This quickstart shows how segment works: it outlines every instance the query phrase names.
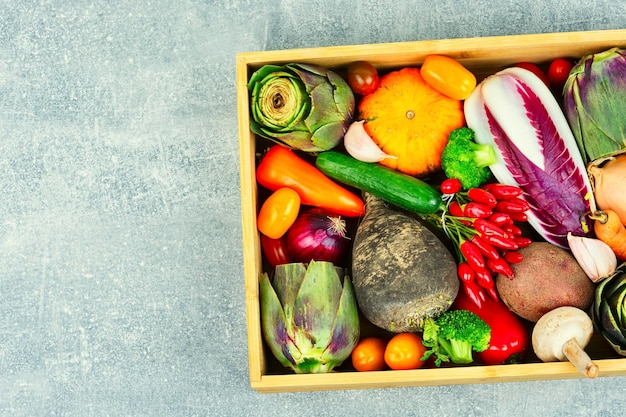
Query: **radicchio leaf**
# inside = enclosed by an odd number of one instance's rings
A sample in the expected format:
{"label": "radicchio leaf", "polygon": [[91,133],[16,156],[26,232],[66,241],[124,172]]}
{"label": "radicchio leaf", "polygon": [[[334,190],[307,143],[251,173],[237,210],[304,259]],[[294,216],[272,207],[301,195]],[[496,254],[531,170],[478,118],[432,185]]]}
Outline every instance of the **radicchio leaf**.
{"label": "radicchio leaf", "polygon": [[546,240],[562,247],[567,247],[567,232],[577,235],[587,235],[588,231],[582,228],[581,219],[589,209],[589,202],[584,197],[588,189],[582,171],[575,163],[550,113],[536,92],[527,84],[518,78],[513,77],[515,88],[510,92],[520,97],[529,123],[535,133],[533,137],[523,137],[530,147],[539,145],[543,158],[543,169],[531,161],[519,146],[524,147],[518,138],[518,146],[512,141],[486,104],[483,109],[493,140],[502,156],[503,162],[518,186],[524,190],[524,199],[529,203],[531,223]]}

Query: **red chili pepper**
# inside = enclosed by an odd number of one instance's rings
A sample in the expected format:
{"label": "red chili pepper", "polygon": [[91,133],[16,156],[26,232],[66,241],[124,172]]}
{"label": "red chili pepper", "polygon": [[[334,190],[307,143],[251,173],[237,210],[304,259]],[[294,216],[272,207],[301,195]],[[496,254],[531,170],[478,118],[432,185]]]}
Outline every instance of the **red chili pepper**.
{"label": "red chili pepper", "polygon": [[473,223],[476,230],[482,235],[494,235],[502,237],[508,240],[511,236],[502,229],[502,228],[486,219],[475,219]]}
{"label": "red chili pepper", "polygon": [[440,188],[441,192],[444,194],[454,194],[460,191],[462,187],[462,184],[460,180],[456,178],[447,178],[441,183]]}
{"label": "red chili pepper", "polygon": [[461,206],[463,212],[467,217],[478,218],[487,218],[491,216],[493,212],[488,206],[482,203],[472,201]]}
{"label": "red chili pepper", "polygon": [[485,258],[492,259],[499,259],[500,257],[498,250],[478,235],[475,235],[469,240],[477,246]]}
{"label": "red chili pepper", "polygon": [[529,238],[521,236],[517,236],[513,238],[513,240],[518,247],[519,248],[517,249],[522,248],[529,246],[532,242],[533,241]]}
{"label": "red chili pepper", "polygon": [[476,283],[481,287],[485,289],[489,289],[495,287],[495,282],[489,271],[485,268],[476,268],[474,270]]}
{"label": "red chili pepper", "polygon": [[517,225],[513,224],[507,224],[501,226],[503,230],[513,236],[520,236],[522,235],[522,231]]}
{"label": "red chili pepper", "polygon": [[274,268],[278,265],[284,264],[292,262],[291,257],[288,252],[288,246],[286,242],[286,235],[278,239],[274,239],[261,234],[261,247],[264,257],[272,268]]}
{"label": "red chili pepper", "polygon": [[494,195],[484,189],[480,188],[470,188],[467,193],[468,198],[472,201],[484,204],[493,209],[497,205],[497,200]]}
{"label": "red chili pepper", "polygon": [[499,200],[494,210],[497,211],[511,214],[512,213],[523,213],[530,208],[529,204],[525,201],[518,198],[514,198],[507,200]]}
{"label": "red chili pepper", "polygon": [[459,248],[463,256],[469,265],[476,271],[476,269],[485,268],[485,263],[484,258],[479,249],[479,248],[470,241],[465,240],[461,242]]}
{"label": "red chili pepper", "polygon": [[515,198],[521,195],[524,191],[520,188],[512,185],[501,184],[497,183],[490,183],[482,186],[482,188],[491,193],[496,199],[501,200],[505,200]]}
{"label": "red chili pepper", "polygon": [[474,270],[470,267],[468,263],[464,262],[460,262],[462,263],[459,263],[457,268],[457,272],[459,279],[463,282],[467,282],[474,281]]}
{"label": "red chili pepper", "polygon": [[530,339],[529,334],[519,317],[510,311],[502,301],[497,301],[484,297],[477,304],[467,291],[460,291],[453,304],[452,309],[465,309],[473,312],[486,322],[491,328],[490,344],[487,350],[477,353],[477,359],[486,365],[495,365],[509,363],[517,363],[523,360],[526,352],[530,347]]}
{"label": "red chili pepper", "polygon": [[520,222],[524,222],[528,221],[528,215],[524,212],[520,213],[509,213],[509,214],[513,220],[514,221]]}
{"label": "red chili pepper", "polygon": [[482,288],[477,285],[475,281],[461,281],[461,290],[457,296],[457,300],[462,293],[464,297],[463,300],[464,304],[473,304],[477,308],[481,308],[483,303],[486,299],[485,292]]}
{"label": "red chili pepper", "polygon": [[493,287],[485,289],[485,291],[493,301],[497,302],[501,301],[500,300],[496,286],[493,286]]}
{"label": "red chili pepper", "polygon": [[502,274],[508,277],[509,279],[513,279],[514,275],[513,270],[506,260],[502,258],[497,259],[488,259],[486,263],[488,269],[495,273]]}
{"label": "red chili pepper", "polygon": [[495,212],[487,219],[491,222],[499,226],[500,226],[513,223],[513,220],[509,213],[505,213],[499,212]]}
{"label": "red chili pepper", "polygon": [[[449,204],[448,209],[451,215],[457,217],[466,217],[464,213],[463,214],[463,210],[457,201],[453,201]],[[471,225],[471,222],[467,220],[461,220],[462,223],[466,225]]]}
{"label": "red chili pepper", "polygon": [[508,251],[504,253],[504,258],[509,264],[513,264],[521,262],[523,259],[523,255],[520,253],[516,251]]}
{"label": "red chili pepper", "polygon": [[449,204],[448,208],[449,212],[454,216],[459,217],[463,217],[465,216],[462,209],[457,201],[453,201]]}
{"label": "red chili pepper", "polygon": [[504,250],[514,251],[520,248],[519,247],[515,240],[510,238],[506,238],[499,235],[491,234],[481,234],[481,237],[489,243],[499,249]]}

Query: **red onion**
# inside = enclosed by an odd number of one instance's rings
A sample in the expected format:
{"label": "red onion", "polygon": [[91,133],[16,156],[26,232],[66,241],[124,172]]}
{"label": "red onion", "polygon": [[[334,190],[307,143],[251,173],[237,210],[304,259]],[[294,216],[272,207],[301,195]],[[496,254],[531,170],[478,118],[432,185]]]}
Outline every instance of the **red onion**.
{"label": "red onion", "polygon": [[308,263],[312,260],[331,262],[336,265],[341,265],[349,247],[350,238],[346,236],[346,223],[340,216],[318,208],[314,208],[303,212],[297,218],[286,234],[288,250],[294,262]]}

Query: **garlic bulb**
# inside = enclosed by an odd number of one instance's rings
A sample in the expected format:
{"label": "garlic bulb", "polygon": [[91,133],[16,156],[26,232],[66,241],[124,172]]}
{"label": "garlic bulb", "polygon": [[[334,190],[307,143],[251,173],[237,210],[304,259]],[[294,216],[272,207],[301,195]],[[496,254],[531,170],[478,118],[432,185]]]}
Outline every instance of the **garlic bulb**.
{"label": "garlic bulb", "polygon": [[579,236],[575,236],[568,232],[567,239],[571,252],[583,270],[591,280],[593,282],[598,282],[608,277],[614,273],[617,267],[617,259],[612,249],[605,243],[598,239]]}
{"label": "garlic bulb", "polygon": [[348,129],[344,137],[344,145],[348,153],[354,158],[363,162],[373,163],[388,158],[397,158],[396,156],[390,155],[382,151],[365,130],[363,120],[353,122]]}

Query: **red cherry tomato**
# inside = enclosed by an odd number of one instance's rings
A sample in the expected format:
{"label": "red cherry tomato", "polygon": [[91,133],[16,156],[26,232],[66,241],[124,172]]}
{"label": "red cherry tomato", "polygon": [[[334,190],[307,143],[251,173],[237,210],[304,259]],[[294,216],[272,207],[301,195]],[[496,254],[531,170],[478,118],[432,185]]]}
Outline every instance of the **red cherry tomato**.
{"label": "red cherry tomato", "polygon": [[514,66],[526,69],[532,72],[537,76],[544,82],[546,86],[550,87],[550,81],[547,76],[546,74],[541,68],[534,64],[529,62],[519,62],[514,65]]}
{"label": "red cherry tomato", "polygon": [[286,236],[276,239],[270,238],[263,234],[260,234],[262,252],[271,267],[274,268],[278,265],[286,264],[292,262],[292,259],[288,252],[288,248],[286,240]]}
{"label": "red cherry tomato", "polygon": [[349,85],[355,94],[364,95],[370,94],[378,88],[379,82],[379,78],[377,70],[373,65],[366,61],[356,61],[349,66],[347,72],[347,80]]}
{"label": "red cherry tomato", "polygon": [[460,191],[461,191],[462,185],[461,181],[459,179],[455,178],[447,178],[441,183],[440,188],[441,192],[445,194],[454,194]]}
{"label": "red cherry tomato", "polygon": [[573,62],[567,59],[563,58],[557,58],[550,63],[548,70],[548,77],[552,88],[558,91],[562,90],[571,70],[574,66]]}

